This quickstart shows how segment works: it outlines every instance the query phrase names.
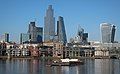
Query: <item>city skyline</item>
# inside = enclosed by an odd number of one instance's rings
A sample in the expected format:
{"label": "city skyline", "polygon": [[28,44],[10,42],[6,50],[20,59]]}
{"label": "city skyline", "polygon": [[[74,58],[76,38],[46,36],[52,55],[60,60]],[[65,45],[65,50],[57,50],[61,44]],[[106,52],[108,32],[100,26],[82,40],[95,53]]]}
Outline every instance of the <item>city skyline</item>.
{"label": "city skyline", "polygon": [[63,1],[47,0],[38,0],[34,1],[26,0],[27,1],[22,0],[18,1],[19,0],[14,0],[10,1],[6,0],[1,0],[0,3],[0,8],[2,9],[0,13],[1,18],[0,19],[1,26],[0,29],[0,35],[1,35],[7,32],[8,33],[10,33],[10,40],[16,41],[20,41],[19,40],[20,33],[24,33],[26,32],[28,27],[28,23],[31,21],[35,21],[37,22],[37,26],[44,27],[44,18],[46,10],[48,7],[48,5],[52,5],[53,9],[54,9],[55,21],[55,26],[57,22],[56,21],[58,16],[63,16],[63,17],[65,21],[64,23],[65,25],[68,42],[69,40],[69,39],[77,34],[77,25],[80,24],[80,26],[84,28],[87,33],[89,33],[89,37],[88,41],[101,41],[100,30],[100,24],[104,22],[115,24],[116,28],[115,42],[116,40],[119,41],[120,41],[120,24],[119,20],[120,18],[119,12],[120,14],[120,8],[118,8],[120,5],[120,1],[118,0],[113,1],[115,0],[108,1],[110,0],[105,0],[97,1],[93,0],[93,1],[94,2],[85,0],[85,1],[80,0],[72,1],[67,1],[61,0]]}

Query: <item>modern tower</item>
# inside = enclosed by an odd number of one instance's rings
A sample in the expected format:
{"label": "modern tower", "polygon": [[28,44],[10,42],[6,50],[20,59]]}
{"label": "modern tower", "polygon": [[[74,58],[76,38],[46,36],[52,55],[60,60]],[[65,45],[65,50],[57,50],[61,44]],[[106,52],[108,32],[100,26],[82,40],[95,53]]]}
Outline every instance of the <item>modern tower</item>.
{"label": "modern tower", "polygon": [[0,41],[7,42],[9,42],[9,33],[5,33],[5,34],[0,36]]}
{"label": "modern tower", "polygon": [[54,40],[55,32],[55,24],[54,11],[52,8],[52,5],[49,5],[48,10],[47,8],[46,14],[44,18],[44,42],[48,42]]}
{"label": "modern tower", "polygon": [[42,39],[43,41],[43,28],[41,27],[36,27],[36,34],[37,42],[40,42],[38,43],[43,42]]}
{"label": "modern tower", "polygon": [[9,34],[7,33],[5,33],[5,42],[9,42]]}
{"label": "modern tower", "polygon": [[115,34],[115,32],[116,30],[114,25],[112,25],[112,29],[111,40],[112,44],[114,42]]}
{"label": "modern tower", "polygon": [[57,29],[58,41],[63,43],[66,44],[67,42],[67,40],[65,28],[63,17],[59,16],[58,18],[57,25]]}
{"label": "modern tower", "polygon": [[30,22],[29,26],[28,33],[30,36],[30,41],[35,42],[42,42],[43,34],[43,28],[41,27],[37,27],[35,26],[35,22]]}
{"label": "modern tower", "polygon": [[103,23],[99,25],[101,26],[101,28],[102,42],[103,43],[113,43],[114,42],[115,34],[115,30],[116,30],[114,25],[113,25],[109,23]]}
{"label": "modern tower", "polygon": [[20,36],[20,44],[22,44],[30,40],[30,34],[21,33]]}
{"label": "modern tower", "polygon": [[84,29],[79,26],[78,27],[77,37],[76,35],[75,39],[75,43],[86,44],[88,44],[88,33],[84,33]]}
{"label": "modern tower", "polygon": [[30,35],[30,40],[32,41],[36,41],[36,29],[35,22],[30,22],[28,32]]}

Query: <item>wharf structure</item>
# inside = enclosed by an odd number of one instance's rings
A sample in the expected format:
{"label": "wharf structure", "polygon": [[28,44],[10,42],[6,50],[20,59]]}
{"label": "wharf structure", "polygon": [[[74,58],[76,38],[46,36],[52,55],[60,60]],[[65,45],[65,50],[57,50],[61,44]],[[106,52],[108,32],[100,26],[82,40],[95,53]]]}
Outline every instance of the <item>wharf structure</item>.
{"label": "wharf structure", "polygon": [[110,58],[112,56],[120,57],[120,43],[108,43],[92,42],[88,43],[90,44],[83,45],[76,43],[67,43],[67,45],[65,46],[59,42],[51,42],[47,43],[43,42],[42,44],[36,44],[30,43],[22,44],[8,43],[4,42],[0,42],[0,56],[5,56],[9,55],[15,57],[13,56],[17,57],[16,56],[18,57],[21,56],[26,56],[37,57],[46,56],[46,57],[48,56],[62,58],[69,57],[73,58],[88,57],[98,58],[105,57]]}
{"label": "wharf structure", "polygon": [[62,54],[66,55],[63,57],[69,57],[74,58],[77,57],[75,58],[80,57],[93,57],[94,55],[95,49],[96,48],[90,45],[79,45],[73,44],[75,45],[68,44],[70,45],[66,47],[63,52],[65,52]]}
{"label": "wharf structure", "polygon": [[68,43],[68,47],[67,45],[63,51],[64,58],[65,57],[86,57],[101,58],[109,58],[113,56],[118,57],[120,57],[120,43],[102,43],[94,42],[90,42],[90,45],[86,45],[74,44]]}

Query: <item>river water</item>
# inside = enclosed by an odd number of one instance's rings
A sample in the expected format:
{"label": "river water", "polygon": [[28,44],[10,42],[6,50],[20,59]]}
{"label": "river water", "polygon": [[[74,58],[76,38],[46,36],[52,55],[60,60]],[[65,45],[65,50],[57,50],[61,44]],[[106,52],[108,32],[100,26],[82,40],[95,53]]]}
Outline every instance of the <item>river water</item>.
{"label": "river water", "polygon": [[0,58],[0,74],[120,74],[120,60],[116,59],[86,59],[82,61],[84,61],[84,65],[74,66],[54,66],[52,67],[46,65],[51,61],[49,61],[42,60],[32,59],[33,60],[27,59],[22,59],[6,60],[1,60]]}

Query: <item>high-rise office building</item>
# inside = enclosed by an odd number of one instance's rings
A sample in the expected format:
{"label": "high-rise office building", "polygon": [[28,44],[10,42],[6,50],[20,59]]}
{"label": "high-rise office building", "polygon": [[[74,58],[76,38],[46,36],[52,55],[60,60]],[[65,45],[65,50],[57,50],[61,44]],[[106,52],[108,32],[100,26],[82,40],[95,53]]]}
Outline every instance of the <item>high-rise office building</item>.
{"label": "high-rise office building", "polygon": [[5,33],[4,35],[0,36],[0,41],[9,42],[9,33]]}
{"label": "high-rise office building", "polygon": [[57,25],[57,29],[58,41],[63,43],[66,44],[67,42],[67,40],[65,28],[63,17],[59,16],[58,18]]}
{"label": "high-rise office building", "polygon": [[35,22],[30,22],[28,32],[29,35],[30,33],[30,41],[33,42],[42,42],[43,34],[43,28],[41,27],[36,27]]}
{"label": "high-rise office building", "polygon": [[36,34],[37,42],[44,42],[42,41],[43,37],[43,28],[41,27],[36,27]]}
{"label": "high-rise office building", "polygon": [[101,31],[102,39],[102,43],[113,43],[114,42],[115,34],[115,30],[116,30],[114,25],[113,25],[109,23],[102,23],[101,25],[100,23]]}
{"label": "high-rise office building", "polygon": [[9,42],[9,34],[7,33],[5,33],[5,42]]}
{"label": "high-rise office building", "polygon": [[28,34],[22,33],[20,35],[20,43],[22,44],[29,41],[30,39],[30,34],[26,33]]}
{"label": "high-rise office building", "polygon": [[46,16],[44,18],[44,42],[46,42],[54,40],[55,32],[55,24],[54,11],[52,8],[52,4],[51,6],[50,4],[46,12]]}
{"label": "high-rise office building", "polygon": [[35,22],[30,22],[28,32],[30,35],[31,42],[32,41],[36,41],[36,29]]}
{"label": "high-rise office building", "polygon": [[116,30],[114,25],[112,25],[112,29],[111,40],[112,44],[114,42],[115,34],[115,32]]}
{"label": "high-rise office building", "polygon": [[88,44],[88,33],[84,33],[84,29],[79,26],[78,27],[78,32],[76,37],[75,38],[75,43],[86,44]]}

